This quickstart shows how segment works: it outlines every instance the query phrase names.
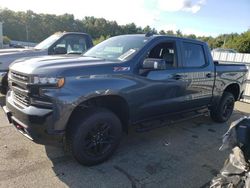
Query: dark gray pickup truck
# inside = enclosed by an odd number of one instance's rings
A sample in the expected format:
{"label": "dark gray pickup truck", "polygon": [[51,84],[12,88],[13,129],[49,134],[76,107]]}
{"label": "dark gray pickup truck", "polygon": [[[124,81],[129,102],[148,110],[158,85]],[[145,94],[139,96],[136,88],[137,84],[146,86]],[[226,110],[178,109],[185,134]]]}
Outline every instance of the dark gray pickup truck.
{"label": "dark gray pickup truck", "polygon": [[28,59],[14,64],[10,66],[9,79],[10,90],[7,94],[4,109],[10,122],[25,136],[40,144],[53,144],[59,142],[66,144],[71,150],[73,155],[81,164],[92,165],[102,162],[112,155],[119,144],[123,131],[127,131],[129,125],[135,125],[139,123],[166,116],[205,109],[209,109],[212,119],[218,122],[224,122],[228,120],[233,112],[234,102],[240,99],[243,93],[246,80],[247,69],[245,65],[223,64],[213,61],[208,46],[202,42],[189,39],[156,35],[124,35],[111,38],[95,46],[80,57],[55,57],[51,56]]}

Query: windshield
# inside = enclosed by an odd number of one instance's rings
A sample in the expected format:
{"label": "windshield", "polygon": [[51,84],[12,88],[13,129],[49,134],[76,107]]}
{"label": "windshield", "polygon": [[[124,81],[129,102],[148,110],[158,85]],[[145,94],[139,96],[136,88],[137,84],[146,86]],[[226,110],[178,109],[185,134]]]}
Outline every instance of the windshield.
{"label": "windshield", "polygon": [[124,61],[130,59],[147,43],[149,39],[142,35],[130,35],[132,36],[126,35],[122,35],[124,36],[111,37],[113,38],[108,39],[92,48],[84,54],[84,56],[88,56],[106,59],[111,60],[117,60]]}
{"label": "windshield", "polygon": [[48,49],[51,45],[61,37],[61,34],[57,34],[59,33],[55,34],[54,34],[44,40],[35,46],[35,49],[39,49],[40,50],[44,49]]}

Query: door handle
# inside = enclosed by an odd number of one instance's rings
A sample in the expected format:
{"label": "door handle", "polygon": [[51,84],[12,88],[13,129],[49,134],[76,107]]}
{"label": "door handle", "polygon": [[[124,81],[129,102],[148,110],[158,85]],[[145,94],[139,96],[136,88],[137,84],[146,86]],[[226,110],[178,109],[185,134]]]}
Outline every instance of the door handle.
{"label": "door handle", "polygon": [[182,78],[182,76],[178,74],[174,74],[176,75],[173,75],[173,79],[174,79],[178,80]]}
{"label": "door handle", "polygon": [[211,73],[207,73],[206,76],[207,78],[211,78],[212,76],[212,74]]}

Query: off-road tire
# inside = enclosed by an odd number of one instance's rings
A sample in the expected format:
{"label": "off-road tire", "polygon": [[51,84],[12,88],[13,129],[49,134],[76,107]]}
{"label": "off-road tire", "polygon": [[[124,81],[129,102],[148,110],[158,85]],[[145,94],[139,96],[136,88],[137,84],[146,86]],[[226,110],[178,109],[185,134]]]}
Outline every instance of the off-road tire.
{"label": "off-road tire", "polygon": [[[89,108],[91,109],[83,110],[82,114],[78,114],[69,124],[67,130],[66,137],[67,143],[71,152],[73,156],[77,161],[83,165],[89,166],[98,164],[103,162],[109,158],[114,152],[117,148],[120,142],[122,135],[122,125],[119,118],[112,112],[106,109],[102,108]],[[105,149],[104,151],[99,153],[97,151],[99,147],[99,151],[102,145]],[[106,126],[106,128],[101,126]]]}
{"label": "off-road tire", "polygon": [[224,92],[223,96],[222,96],[220,101],[217,105],[213,106],[210,110],[210,115],[212,119],[213,120],[220,123],[225,122],[229,119],[233,111],[234,107],[235,99],[232,93],[228,92]]}

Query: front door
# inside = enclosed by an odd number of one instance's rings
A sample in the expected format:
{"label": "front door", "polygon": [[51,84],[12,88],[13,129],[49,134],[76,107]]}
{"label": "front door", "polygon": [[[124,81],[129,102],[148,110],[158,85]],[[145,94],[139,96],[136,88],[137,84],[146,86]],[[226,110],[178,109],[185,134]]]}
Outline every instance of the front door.
{"label": "front door", "polygon": [[166,69],[162,70],[141,70],[139,77],[143,85],[145,85],[142,90],[142,93],[138,92],[137,95],[137,101],[136,99],[137,107],[136,118],[140,120],[149,118],[155,116],[162,115],[168,113],[181,111],[185,109],[185,106],[183,106],[186,96],[186,92],[187,80],[182,79],[183,71],[181,63],[181,58],[177,52],[179,50],[176,41],[167,41],[156,44],[147,54],[145,58],[163,59],[166,64]]}

